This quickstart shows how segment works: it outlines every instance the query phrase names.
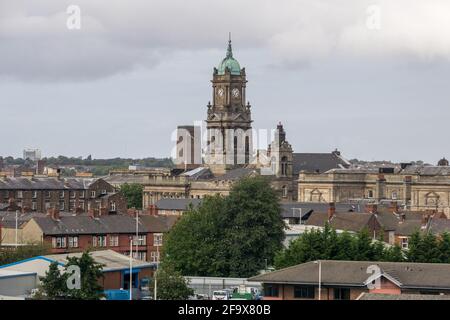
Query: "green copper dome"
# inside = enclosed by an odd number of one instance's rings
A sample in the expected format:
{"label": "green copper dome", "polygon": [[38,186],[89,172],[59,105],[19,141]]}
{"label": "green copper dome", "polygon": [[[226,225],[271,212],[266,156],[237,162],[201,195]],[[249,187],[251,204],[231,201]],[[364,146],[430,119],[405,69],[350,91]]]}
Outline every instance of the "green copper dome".
{"label": "green copper dome", "polygon": [[231,40],[229,40],[229,42],[226,56],[219,65],[218,68],[218,75],[224,75],[225,73],[226,68],[228,68],[229,69],[231,74],[234,75],[240,75],[241,68],[240,67],[239,62],[235,59],[233,57],[232,53]]}

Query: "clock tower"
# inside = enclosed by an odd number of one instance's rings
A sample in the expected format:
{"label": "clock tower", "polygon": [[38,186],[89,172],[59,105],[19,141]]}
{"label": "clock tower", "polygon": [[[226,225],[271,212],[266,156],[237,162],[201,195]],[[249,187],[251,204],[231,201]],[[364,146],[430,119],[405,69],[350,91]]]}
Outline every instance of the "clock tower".
{"label": "clock tower", "polygon": [[251,106],[246,100],[246,79],[245,68],[241,69],[239,63],[233,56],[231,42],[230,38],[228,45],[226,56],[221,62],[218,67],[214,69],[212,83],[212,103],[209,102],[207,108],[207,143],[205,161],[214,173],[225,173],[227,169],[244,166],[250,163],[250,156],[252,151],[251,116]]}

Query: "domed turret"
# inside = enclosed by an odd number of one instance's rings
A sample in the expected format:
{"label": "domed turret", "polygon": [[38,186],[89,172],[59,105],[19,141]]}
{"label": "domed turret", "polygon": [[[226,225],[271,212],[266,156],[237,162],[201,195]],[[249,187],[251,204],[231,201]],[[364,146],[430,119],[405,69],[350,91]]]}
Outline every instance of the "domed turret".
{"label": "domed turret", "polygon": [[445,157],[443,158],[440,160],[439,159],[438,166],[449,166],[449,162]]}
{"label": "domed turret", "polygon": [[226,56],[219,65],[218,68],[218,75],[224,75],[226,71],[227,68],[231,74],[234,75],[240,75],[241,70],[239,62],[235,59],[233,58],[231,42],[230,38],[229,42]]}

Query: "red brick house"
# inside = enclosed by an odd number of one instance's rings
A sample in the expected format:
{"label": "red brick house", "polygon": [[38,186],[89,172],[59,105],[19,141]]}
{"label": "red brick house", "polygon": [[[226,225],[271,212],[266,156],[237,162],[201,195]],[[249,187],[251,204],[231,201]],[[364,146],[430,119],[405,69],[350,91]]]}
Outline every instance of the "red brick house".
{"label": "red brick house", "polygon": [[[105,209],[91,209],[88,214],[70,215],[61,215],[57,209],[50,209],[48,215],[33,216],[22,228],[22,238],[28,242],[40,242],[48,244],[52,254],[75,252],[83,251],[87,249],[98,250],[103,250],[110,249],[129,256],[130,250],[130,242],[133,238],[133,256],[138,259],[143,260],[147,260],[148,254],[148,243],[150,236],[148,229],[139,221],[136,225],[136,219],[128,215],[111,214]],[[136,231],[138,228],[138,235],[136,244]]]}
{"label": "red brick house", "polygon": [[387,262],[347,261],[332,261],[327,260],[306,263],[253,277],[247,280],[263,283],[265,300],[356,300],[362,293],[385,294],[439,294],[450,295],[450,264],[400,263]]}

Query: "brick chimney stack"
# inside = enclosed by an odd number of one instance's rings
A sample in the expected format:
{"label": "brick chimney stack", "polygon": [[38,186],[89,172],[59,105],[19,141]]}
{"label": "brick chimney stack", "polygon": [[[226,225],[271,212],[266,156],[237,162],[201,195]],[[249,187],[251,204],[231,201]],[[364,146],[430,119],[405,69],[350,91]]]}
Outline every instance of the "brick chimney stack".
{"label": "brick chimney stack", "polygon": [[391,213],[398,213],[399,211],[399,207],[397,202],[396,201],[392,201],[391,203],[390,201],[390,204],[388,208],[388,211]]}
{"label": "brick chimney stack", "polygon": [[45,172],[44,171],[46,165],[46,161],[44,160],[38,160],[37,163],[36,169],[36,173],[37,175],[41,175]]}
{"label": "brick chimney stack", "polygon": [[108,208],[104,207],[100,207],[99,212],[99,216],[104,216],[108,215]]}
{"label": "brick chimney stack", "polygon": [[61,220],[60,219],[60,213],[58,208],[49,208],[47,211],[47,216],[49,216],[52,220],[57,221]]}
{"label": "brick chimney stack", "polygon": [[154,205],[149,205],[147,209],[147,213],[150,215],[158,215],[158,210],[156,206],[157,205],[152,204]]}
{"label": "brick chimney stack", "polygon": [[92,208],[88,210],[88,216],[94,219],[97,219],[99,216],[99,210],[94,208]]}
{"label": "brick chimney stack", "polygon": [[328,214],[328,222],[331,222],[332,218],[333,218],[336,211],[335,204],[336,203],[333,202],[329,203]]}
{"label": "brick chimney stack", "polygon": [[366,213],[377,213],[378,209],[378,208],[377,204],[367,204],[366,207]]}

